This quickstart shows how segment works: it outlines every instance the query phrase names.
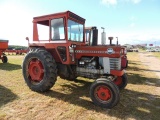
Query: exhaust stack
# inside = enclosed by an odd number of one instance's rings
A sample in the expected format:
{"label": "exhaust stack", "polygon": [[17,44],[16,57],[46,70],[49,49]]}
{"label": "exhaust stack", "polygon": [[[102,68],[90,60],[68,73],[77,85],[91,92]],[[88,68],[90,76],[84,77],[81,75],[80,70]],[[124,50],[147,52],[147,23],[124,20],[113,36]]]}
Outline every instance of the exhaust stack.
{"label": "exhaust stack", "polygon": [[98,29],[96,27],[92,27],[93,33],[93,38],[91,38],[92,40],[92,44],[91,42],[92,46],[97,46],[98,42]]}
{"label": "exhaust stack", "polygon": [[117,39],[117,46],[118,44],[118,37],[116,37]]}
{"label": "exhaust stack", "polygon": [[101,34],[101,44],[104,45],[106,44],[106,37],[105,28],[103,27],[100,28],[104,30],[103,31]]}

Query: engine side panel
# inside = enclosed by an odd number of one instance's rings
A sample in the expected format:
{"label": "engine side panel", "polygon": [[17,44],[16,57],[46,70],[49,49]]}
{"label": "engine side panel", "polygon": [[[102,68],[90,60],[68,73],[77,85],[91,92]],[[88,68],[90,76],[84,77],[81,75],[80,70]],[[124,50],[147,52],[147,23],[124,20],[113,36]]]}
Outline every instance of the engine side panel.
{"label": "engine side panel", "polygon": [[110,74],[110,61],[108,57],[104,57],[102,58],[103,62],[104,72],[106,74]]}

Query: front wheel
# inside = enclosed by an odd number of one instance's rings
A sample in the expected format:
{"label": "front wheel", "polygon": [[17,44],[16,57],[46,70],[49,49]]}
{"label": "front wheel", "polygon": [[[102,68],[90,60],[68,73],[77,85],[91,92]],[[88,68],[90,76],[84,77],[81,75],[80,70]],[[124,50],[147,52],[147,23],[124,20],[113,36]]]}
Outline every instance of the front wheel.
{"label": "front wheel", "polygon": [[3,56],[2,58],[2,62],[5,63],[9,62],[8,61],[8,60],[7,56]]}
{"label": "front wheel", "polygon": [[107,79],[103,78],[102,78],[100,79],[99,79],[92,83],[91,87],[90,88],[90,96],[95,105],[97,105],[104,108],[111,108],[115,106],[119,101],[120,97],[119,94],[119,90],[115,84],[111,81]]}
{"label": "front wheel", "polygon": [[120,90],[124,89],[126,86],[128,82],[128,79],[126,74],[125,72],[122,76],[118,76],[113,82],[117,85]]}
{"label": "front wheel", "polygon": [[37,48],[33,49],[31,49],[26,55],[24,59],[22,68],[23,72],[23,76],[25,80],[25,81],[31,90],[39,92],[43,92],[48,90],[55,84],[57,77],[57,70],[55,61],[51,55],[50,53],[43,49]]}

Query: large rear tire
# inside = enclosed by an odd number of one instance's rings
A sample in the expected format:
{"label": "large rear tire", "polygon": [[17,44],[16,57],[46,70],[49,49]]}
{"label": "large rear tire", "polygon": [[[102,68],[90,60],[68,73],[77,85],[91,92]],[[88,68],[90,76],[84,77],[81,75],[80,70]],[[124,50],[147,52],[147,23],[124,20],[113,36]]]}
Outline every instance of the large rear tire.
{"label": "large rear tire", "polygon": [[30,89],[37,92],[43,92],[49,90],[55,83],[57,79],[57,70],[55,61],[49,52],[48,53],[45,49],[37,48],[32,48],[34,49],[30,49],[30,50],[26,55],[23,62],[22,66],[23,76],[25,80],[25,81]]}
{"label": "large rear tire", "polygon": [[90,88],[90,96],[95,105],[97,105],[104,108],[110,108],[114,107],[118,103],[120,99],[119,90],[117,86],[111,81],[107,79],[103,78],[101,78],[92,83],[91,87]]}
{"label": "large rear tire", "polygon": [[126,86],[128,82],[128,79],[126,74],[125,72],[122,76],[118,76],[113,82],[117,85],[120,90],[124,89]]}

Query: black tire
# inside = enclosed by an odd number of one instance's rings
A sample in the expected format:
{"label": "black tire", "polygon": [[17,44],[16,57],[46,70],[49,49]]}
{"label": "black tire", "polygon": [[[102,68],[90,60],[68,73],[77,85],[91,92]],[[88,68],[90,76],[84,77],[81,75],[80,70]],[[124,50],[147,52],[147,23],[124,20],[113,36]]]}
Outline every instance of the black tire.
{"label": "black tire", "polygon": [[[95,105],[97,105],[104,108],[110,108],[114,107],[118,103],[120,99],[119,90],[117,86],[111,81],[107,79],[103,78],[101,78],[93,82],[90,88],[90,96]],[[107,94],[109,98],[106,100],[102,100],[105,99],[106,96],[107,98]],[[100,91],[96,91],[99,90],[101,89],[103,89],[103,93],[102,90]],[[109,92],[109,94],[104,93],[106,92]],[[105,88],[100,88],[103,87]],[[99,92],[101,93],[98,93]],[[99,94],[101,95],[98,95]],[[103,98],[100,98],[101,97]]]}
{"label": "black tire", "polygon": [[5,63],[9,62],[8,61],[8,60],[7,56],[3,56],[2,58],[2,62]]}
{"label": "black tire", "polygon": [[[55,60],[53,58],[50,53],[43,49],[39,48],[32,48],[34,49],[30,49],[30,50],[26,55],[23,62],[22,67],[23,76],[25,80],[25,81],[30,89],[37,92],[43,92],[49,90],[55,83],[57,79],[57,69]],[[36,70],[33,66],[33,68],[30,66],[34,63],[36,66],[36,62],[38,61],[38,64]],[[37,72],[39,76],[37,77],[35,73],[34,72]],[[32,69],[36,71],[33,72],[32,74]],[[43,68],[44,69],[39,69],[39,68]],[[33,76],[35,77],[37,78],[33,78]],[[35,75],[32,75],[33,74]]]}
{"label": "black tire", "polygon": [[[116,78],[113,82],[117,85],[120,90],[124,89],[127,85],[128,84],[128,80],[127,75],[125,72],[122,76],[118,77],[117,76],[117,80]],[[119,82],[119,80],[120,80],[120,81]]]}

